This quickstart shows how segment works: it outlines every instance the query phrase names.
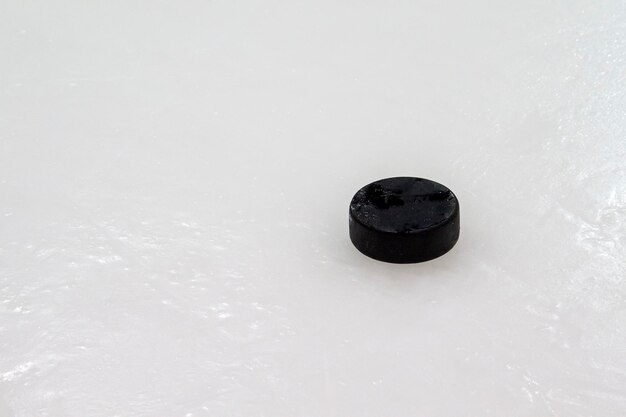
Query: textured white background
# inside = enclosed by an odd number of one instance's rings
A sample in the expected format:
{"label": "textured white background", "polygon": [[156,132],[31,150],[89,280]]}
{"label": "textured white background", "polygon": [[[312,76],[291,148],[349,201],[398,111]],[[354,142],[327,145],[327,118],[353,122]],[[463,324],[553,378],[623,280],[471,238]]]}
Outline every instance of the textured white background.
{"label": "textured white background", "polygon": [[[0,417],[408,416],[579,416],[618,417],[626,415],[626,3],[616,0],[504,1],[156,1],[0,0]],[[428,264],[397,266],[370,261],[352,247],[347,234],[347,206],[355,190],[374,179],[400,175],[424,176],[453,188],[462,204],[462,237],[452,253]]]}

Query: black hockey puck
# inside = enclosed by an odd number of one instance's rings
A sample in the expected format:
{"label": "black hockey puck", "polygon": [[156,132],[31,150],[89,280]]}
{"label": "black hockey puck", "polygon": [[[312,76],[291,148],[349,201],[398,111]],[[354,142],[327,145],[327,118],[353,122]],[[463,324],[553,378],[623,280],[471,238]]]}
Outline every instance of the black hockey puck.
{"label": "black hockey puck", "polygon": [[396,177],[376,181],[364,187],[356,193],[351,202],[349,210],[349,232],[351,241],[360,252],[377,260],[394,263],[416,263],[431,260],[448,252],[458,241],[460,230],[460,208],[458,200],[451,190],[441,184],[425,179],[410,177]]}

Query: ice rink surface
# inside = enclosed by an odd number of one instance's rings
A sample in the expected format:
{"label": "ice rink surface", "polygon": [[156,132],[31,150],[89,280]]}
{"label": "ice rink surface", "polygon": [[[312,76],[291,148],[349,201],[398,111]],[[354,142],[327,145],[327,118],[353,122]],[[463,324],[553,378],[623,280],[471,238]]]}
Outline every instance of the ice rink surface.
{"label": "ice rink surface", "polygon": [[[497,1],[157,1],[0,0],[0,417],[228,417],[233,416],[626,417],[626,3],[617,0]],[[348,203],[356,190],[375,179],[401,175],[427,177],[451,187],[461,202],[461,240],[449,255],[422,265],[392,265],[369,260],[354,249],[348,238]]]}

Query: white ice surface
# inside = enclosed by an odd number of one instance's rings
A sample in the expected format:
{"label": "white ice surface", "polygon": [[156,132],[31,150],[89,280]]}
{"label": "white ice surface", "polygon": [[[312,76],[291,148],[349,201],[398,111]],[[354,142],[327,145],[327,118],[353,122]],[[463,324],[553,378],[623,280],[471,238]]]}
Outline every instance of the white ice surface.
{"label": "white ice surface", "polygon": [[[617,0],[495,1],[156,1],[0,0],[0,417],[441,416],[575,416],[620,417],[626,415],[626,3]],[[461,199],[462,239],[450,254],[427,264],[398,266],[371,261],[353,249],[347,235],[347,208],[354,191],[374,179],[400,175],[424,176],[449,185]]]}

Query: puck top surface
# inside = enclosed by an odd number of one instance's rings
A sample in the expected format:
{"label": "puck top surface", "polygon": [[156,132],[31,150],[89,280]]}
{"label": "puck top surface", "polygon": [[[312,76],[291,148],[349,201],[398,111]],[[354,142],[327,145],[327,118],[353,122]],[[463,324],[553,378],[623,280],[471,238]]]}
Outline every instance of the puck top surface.
{"label": "puck top surface", "polygon": [[409,177],[395,177],[374,182],[360,189],[352,200],[350,207],[350,214],[357,221],[366,227],[383,232],[394,233],[416,233],[436,226],[445,222],[454,215],[458,205],[455,195],[446,187],[438,183],[425,179]]}

